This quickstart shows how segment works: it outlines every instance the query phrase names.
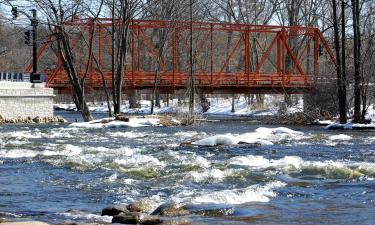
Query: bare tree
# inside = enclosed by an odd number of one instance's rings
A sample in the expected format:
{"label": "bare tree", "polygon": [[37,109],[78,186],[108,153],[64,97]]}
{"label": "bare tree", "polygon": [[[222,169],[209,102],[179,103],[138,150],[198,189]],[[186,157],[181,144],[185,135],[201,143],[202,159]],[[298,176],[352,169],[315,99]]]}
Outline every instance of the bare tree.
{"label": "bare tree", "polygon": [[129,27],[132,19],[136,17],[140,12],[143,5],[143,0],[112,0],[112,4],[110,7],[112,19],[112,55],[111,59],[112,75],[112,87],[113,91],[112,94],[114,109],[114,114],[121,114],[122,97],[124,80],[124,73],[126,73],[126,56],[129,50],[128,37],[129,39]]}
{"label": "bare tree", "polygon": [[[81,112],[82,116],[85,121],[89,121],[93,119],[86,102],[84,89],[84,85],[88,70],[88,67],[92,58],[92,39],[88,40],[89,55],[86,64],[86,69],[81,76],[78,66],[82,63],[77,60],[73,52],[71,35],[68,33],[75,30],[70,28],[66,25],[68,21],[73,21],[80,16],[87,16],[86,12],[91,12],[89,4],[83,1],[81,2],[63,2],[61,1],[57,2],[49,0],[44,0],[42,1],[32,1],[33,4],[37,5],[46,17],[46,22],[52,34],[56,38],[57,46],[57,54],[61,56],[62,64],[67,74],[72,86],[73,94],[73,99],[77,107]],[[102,0],[99,5],[98,10],[95,14],[96,18],[100,14],[103,2]]]}

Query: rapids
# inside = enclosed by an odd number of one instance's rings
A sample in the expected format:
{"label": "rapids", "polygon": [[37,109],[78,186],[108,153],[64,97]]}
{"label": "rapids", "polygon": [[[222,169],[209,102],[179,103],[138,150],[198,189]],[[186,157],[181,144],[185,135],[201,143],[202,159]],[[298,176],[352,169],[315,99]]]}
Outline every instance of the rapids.
{"label": "rapids", "polygon": [[[193,224],[228,224],[266,223],[299,224],[307,222],[314,224],[370,224],[374,221],[375,207],[375,141],[373,132],[343,131],[330,131],[317,127],[290,127],[286,128],[264,127],[244,122],[222,122],[218,123],[204,123],[198,126],[176,127],[98,128],[94,129],[75,127],[47,125],[7,125],[0,127],[0,217],[25,217],[54,223],[70,220],[81,222],[92,222],[109,223],[111,218],[99,216],[102,208],[112,204],[127,203],[146,197],[152,200],[156,206],[171,200],[185,204],[221,204],[234,206],[236,210],[233,215],[220,217],[194,216],[189,217]],[[210,144],[194,145],[180,143],[205,143],[204,140]],[[215,142],[215,137],[221,137],[219,141]]]}

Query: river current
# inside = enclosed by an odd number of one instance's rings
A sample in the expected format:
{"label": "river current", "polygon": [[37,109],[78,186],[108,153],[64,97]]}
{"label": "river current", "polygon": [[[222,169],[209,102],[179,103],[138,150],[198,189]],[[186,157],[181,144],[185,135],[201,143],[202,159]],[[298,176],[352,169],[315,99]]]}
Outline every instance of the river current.
{"label": "river current", "polygon": [[83,222],[109,223],[112,218],[100,216],[101,209],[112,204],[124,204],[144,198],[149,198],[157,205],[170,201],[213,207],[226,205],[235,207],[234,213],[228,216],[206,216],[192,215],[187,219],[194,224],[375,224],[375,141],[374,132],[358,131],[328,131],[321,127],[287,127],[303,133],[297,134],[271,134],[264,138],[274,144],[263,146],[247,144],[214,146],[206,147],[183,144],[214,135],[225,134],[239,135],[245,133],[254,134],[259,127],[271,127],[240,121],[203,123],[195,126],[175,127],[152,127],[101,129],[73,128],[63,125],[4,125],[0,127],[0,217],[42,220],[53,224],[68,220]]}

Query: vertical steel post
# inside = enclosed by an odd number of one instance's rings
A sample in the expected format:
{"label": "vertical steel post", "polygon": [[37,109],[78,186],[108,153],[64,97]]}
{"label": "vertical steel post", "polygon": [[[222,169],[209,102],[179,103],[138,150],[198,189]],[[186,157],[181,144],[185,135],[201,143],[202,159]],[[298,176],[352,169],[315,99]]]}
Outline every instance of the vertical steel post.
{"label": "vertical steel post", "polygon": [[102,67],[103,60],[102,59],[102,30],[100,25],[98,25],[98,51],[99,65],[99,69],[103,68]]}
{"label": "vertical steel post", "polygon": [[140,26],[138,26],[137,29],[137,58],[138,56],[137,61],[137,71],[138,73],[136,74],[141,74],[139,73],[140,69],[141,52],[140,50],[141,46],[140,31]]}
{"label": "vertical steel post", "polygon": [[318,52],[319,46],[319,37],[317,32],[315,29],[314,34],[314,78],[316,79],[318,75],[319,69],[318,65],[319,51]]}
{"label": "vertical steel post", "polygon": [[177,31],[175,27],[172,36],[172,68],[173,72],[172,79],[172,84],[174,88],[175,86],[175,76],[177,68],[177,36]]}
{"label": "vertical steel post", "polygon": [[250,83],[250,35],[248,30],[246,30],[245,33],[245,73],[247,77],[247,84],[249,87]]}
{"label": "vertical steel post", "polygon": [[134,22],[132,22],[131,33],[131,51],[132,65],[131,64],[132,71],[132,75],[131,82],[133,87],[134,85],[134,78],[135,62],[135,50],[134,52],[135,45],[134,40],[135,42],[134,38],[135,40],[134,33]]}
{"label": "vertical steel post", "polygon": [[38,67],[37,60],[37,27],[38,23],[37,16],[37,11],[34,9],[31,10],[32,14],[31,23],[32,29],[32,33],[33,39],[32,43],[33,47],[32,49],[33,59],[33,69],[32,74],[38,73],[37,72],[37,65]]}
{"label": "vertical steel post", "polygon": [[214,24],[211,23],[210,36],[210,76],[211,74],[210,79],[210,86],[213,86],[213,80],[214,64],[214,47],[213,38]]}
{"label": "vertical steel post", "polygon": [[285,81],[285,73],[286,67],[285,69],[286,64],[285,62],[286,58],[285,51],[286,37],[286,33],[284,27],[282,30],[281,39],[281,43],[282,41],[281,46],[282,44],[281,51],[281,65],[282,71],[281,69],[282,75],[282,84],[284,87]]}

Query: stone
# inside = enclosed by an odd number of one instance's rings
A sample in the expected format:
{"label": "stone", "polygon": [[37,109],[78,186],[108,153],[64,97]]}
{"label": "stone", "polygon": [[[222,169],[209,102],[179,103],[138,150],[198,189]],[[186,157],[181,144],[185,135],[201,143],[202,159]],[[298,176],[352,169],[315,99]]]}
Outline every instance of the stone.
{"label": "stone", "polygon": [[102,210],[102,214],[100,215],[105,216],[113,216],[121,214],[119,213],[129,212],[127,208],[125,207],[127,206],[121,205],[113,205],[115,206],[110,206],[105,208]]}
{"label": "stone", "polygon": [[42,119],[38,116],[32,119],[33,121],[33,122],[37,123],[41,123],[42,121]]}
{"label": "stone", "polygon": [[117,120],[125,122],[129,122],[129,118],[125,116],[121,115],[116,115],[115,120]]}
{"label": "stone", "polygon": [[147,215],[142,218],[141,219],[140,223],[143,225],[151,225],[164,224],[163,220],[159,217],[157,216],[153,216]]}
{"label": "stone", "polygon": [[124,213],[124,212],[117,215],[114,215],[112,219],[112,223],[129,224],[135,224],[139,223],[141,219],[139,214],[132,212],[134,213],[127,212],[129,213]]}
{"label": "stone", "polygon": [[189,212],[185,207],[178,203],[174,202],[169,202],[161,205],[150,214],[153,215],[157,215],[171,217],[188,215],[189,213]]}
{"label": "stone", "polygon": [[128,205],[127,208],[130,212],[142,212],[146,213],[150,212],[153,208],[153,202],[149,199],[145,198],[138,201],[133,202]]}
{"label": "stone", "polygon": [[57,117],[59,123],[67,123],[67,119],[66,121],[65,119],[61,117]]}
{"label": "stone", "polygon": [[226,216],[233,215],[235,211],[235,207],[230,205],[216,204],[205,204],[201,205],[186,205],[185,207],[191,214],[195,214],[197,215],[214,217],[221,216]]}
{"label": "stone", "polygon": [[80,225],[78,223],[70,221],[66,221],[61,223],[55,224],[58,225]]}

